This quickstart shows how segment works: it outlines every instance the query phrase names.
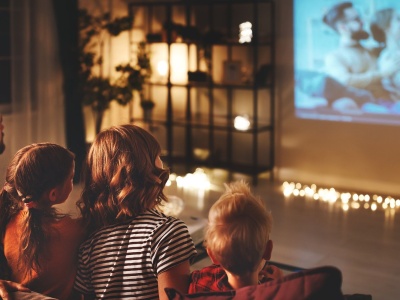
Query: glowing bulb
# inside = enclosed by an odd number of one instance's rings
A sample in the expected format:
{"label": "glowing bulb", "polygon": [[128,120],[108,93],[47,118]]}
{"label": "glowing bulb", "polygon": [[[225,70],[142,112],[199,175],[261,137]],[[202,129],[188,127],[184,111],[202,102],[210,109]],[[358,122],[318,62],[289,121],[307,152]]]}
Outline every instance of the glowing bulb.
{"label": "glowing bulb", "polygon": [[250,122],[247,116],[236,116],[234,120],[234,125],[235,129],[242,131],[245,131],[249,129],[250,127]]}
{"label": "glowing bulb", "polygon": [[284,189],[283,193],[285,197],[287,197],[291,195],[292,193],[292,189],[286,188],[288,189]]}
{"label": "glowing bulb", "polygon": [[377,207],[377,204],[376,203],[372,203],[371,205],[371,209],[372,211],[376,211]]}
{"label": "glowing bulb", "polygon": [[239,43],[243,44],[244,43],[250,43],[252,39],[253,35],[252,34],[252,24],[249,22],[244,22],[239,25]]}
{"label": "glowing bulb", "polygon": [[176,181],[177,175],[176,173],[171,173],[169,176],[169,180],[172,181]]}

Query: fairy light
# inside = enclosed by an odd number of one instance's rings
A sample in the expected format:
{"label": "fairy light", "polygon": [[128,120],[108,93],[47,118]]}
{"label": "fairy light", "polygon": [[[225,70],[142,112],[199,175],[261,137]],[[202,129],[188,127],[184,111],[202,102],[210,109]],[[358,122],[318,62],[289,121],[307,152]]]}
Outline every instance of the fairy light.
{"label": "fairy light", "polygon": [[200,168],[197,168],[194,173],[189,173],[182,177],[183,176],[177,176],[176,179],[177,186],[180,188],[188,188],[204,190],[209,190],[211,185],[208,177],[204,170]]}
{"label": "fairy light", "polygon": [[305,184],[285,181],[282,185],[283,196],[284,195],[286,199],[292,196],[297,197],[301,197],[306,199],[315,201],[320,200],[331,205],[338,203],[343,210],[343,211],[347,211],[351,209],[362,209],[374,211],[381,210],[390,210],[394,212],[400,208],[400,199],[397,199],[391,196],[383,196],[375,194],[371,195],[364,193],[339,192],[333,187],[329,188],[317,187],[317,184]]}

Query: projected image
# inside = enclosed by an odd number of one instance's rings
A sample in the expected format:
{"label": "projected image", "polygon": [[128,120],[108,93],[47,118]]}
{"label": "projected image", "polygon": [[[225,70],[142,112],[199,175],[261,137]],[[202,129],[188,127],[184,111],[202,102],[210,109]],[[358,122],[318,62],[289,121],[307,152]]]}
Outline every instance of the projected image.
{"label": "projected image", "polygon": [[357,0],[349,2],[334,0],[294,0],[295,109],[297,117],[304,118],[353,122],[392,124],[400,125],[400,0]]}

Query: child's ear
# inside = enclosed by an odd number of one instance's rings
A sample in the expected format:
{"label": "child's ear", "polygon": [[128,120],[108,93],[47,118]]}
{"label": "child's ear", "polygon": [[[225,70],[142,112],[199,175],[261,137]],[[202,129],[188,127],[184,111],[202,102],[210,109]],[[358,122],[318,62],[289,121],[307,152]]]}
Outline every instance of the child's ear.
{"label": "child's ear", "polygon": [[273,247],[273,243],[272,240],[268,240],[266,245],[264,253],[262,258],[268,261],[269,260],[270,260],[272,252]]}
{"label": "child's ear", "polygon": [[58,189],[54,188],[50,190],[48,194],[48,199],[49,197],[50,202],[55,202],[57,200],[58,196],[57,190]]}
{"label": "child's ear", "polygon": [[219,261],[215,259],[211,250],[207,248],[206,251],[207,249],[207,253],[211,260],[213,264],[219,265],[221,263],[217,262]]}

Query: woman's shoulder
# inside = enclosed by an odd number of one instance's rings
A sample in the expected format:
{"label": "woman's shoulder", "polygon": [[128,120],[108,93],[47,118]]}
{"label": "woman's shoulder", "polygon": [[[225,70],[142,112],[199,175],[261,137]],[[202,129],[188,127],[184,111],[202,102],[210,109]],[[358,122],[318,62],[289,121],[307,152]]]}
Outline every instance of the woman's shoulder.
{"label": "woman's shoulder", "polygon": [[167,215],[160,211],[156,209],[153,209],[146,212],[140,216],[138,217],[138,221],[141,222],[145,221],[149,224],[152,224],[157,227],[164,225],[177,226],[186,226],[186,224],[181,220],[175,217]]}

